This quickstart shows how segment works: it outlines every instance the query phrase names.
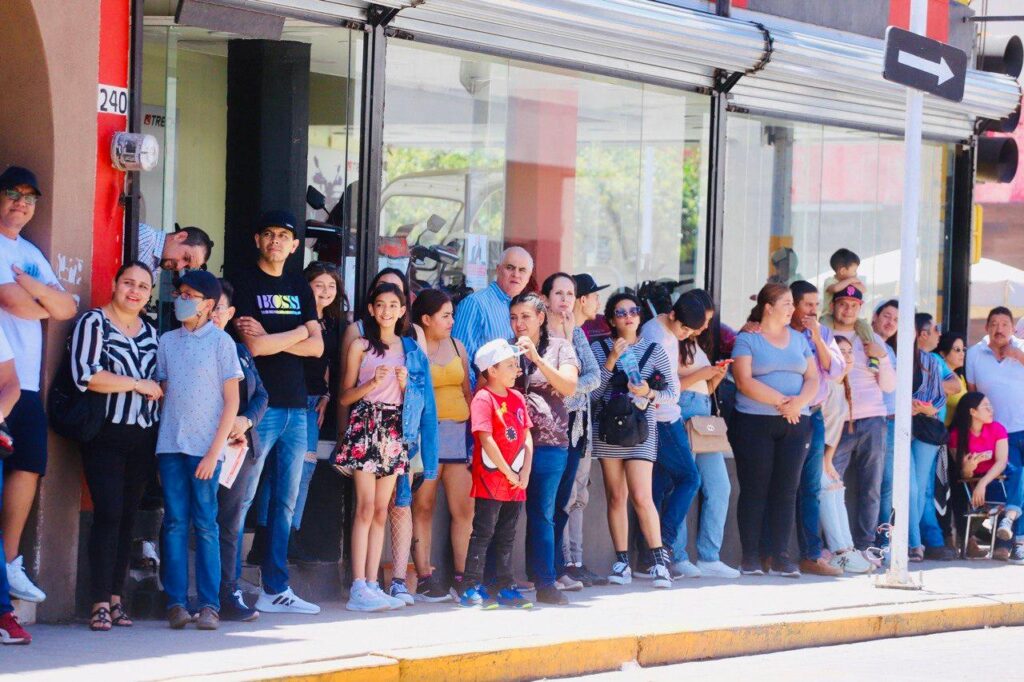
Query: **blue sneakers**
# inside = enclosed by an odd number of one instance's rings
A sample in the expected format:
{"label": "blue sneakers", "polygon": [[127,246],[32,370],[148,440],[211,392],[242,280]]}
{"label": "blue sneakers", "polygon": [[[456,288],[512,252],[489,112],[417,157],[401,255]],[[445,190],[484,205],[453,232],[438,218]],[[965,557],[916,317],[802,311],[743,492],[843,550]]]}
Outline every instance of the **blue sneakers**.
{"label": "blue sneakers", "polygon": [[529,609],[533,607],[533,603],[528,600],[521,594],[517,588],[513,587],[509,587],[500,591],[497,596],[497,603],[502,606],[521,609]]}
{"label": "blue sneakers", "polygon": [[460,597],[458,602],[461,607],[471,608],[472,607],[482,607],[486,609],[492,609],[497,607],[497,603],[491,602],[484,589],[480,585],[466,589]]}

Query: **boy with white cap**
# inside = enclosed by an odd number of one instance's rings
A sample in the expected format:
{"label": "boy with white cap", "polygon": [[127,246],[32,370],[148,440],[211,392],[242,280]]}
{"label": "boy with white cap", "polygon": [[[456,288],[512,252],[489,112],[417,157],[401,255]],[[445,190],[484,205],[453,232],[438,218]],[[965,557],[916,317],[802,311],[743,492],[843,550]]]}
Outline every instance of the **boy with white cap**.
{"label": "boy with white cap", "polygon": [[522,394],[512,388],[519,372],[518,358],[521,351],[502,338],[485,344],[476,351],[474,362],[485,382],[473,398],[470,408],[474,444],[471,494],[475,499],[473,529],[467,553],[464,582],[468,587],[460,597],[460,605],[469,607],[483,604],[484,596],[479,586],[488,549],[493,544],[496,579],[496,602],[487,604],[487,609],[501,605],[528,609],[533,605],[515,588],[511,563],[511,554],[515,538],[516,523],[525,501],[533,454],[533,446],[530,430],[532,426]]}

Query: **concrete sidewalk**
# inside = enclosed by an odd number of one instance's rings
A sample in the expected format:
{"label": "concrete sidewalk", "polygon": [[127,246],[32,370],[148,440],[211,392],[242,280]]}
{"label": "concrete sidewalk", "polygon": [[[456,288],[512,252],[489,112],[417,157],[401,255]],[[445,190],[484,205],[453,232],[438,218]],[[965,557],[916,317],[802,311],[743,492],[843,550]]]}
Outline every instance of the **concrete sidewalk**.
{"label": "concrete sidewalk", "polygon": [[671,590],[653,590],[647,581],[635,580],[632,586],[597,588],[569,595],[573,604],[562,608],[537,606],[531,611],[459,609],[451,604],[417,605],[396,613],[364,615],[345,612],[342,602],[329,603],[318,617],[263,614],[256,623],[224,623],[218,632],[170,631],[163,622],[146,621],[107,633],[91,633],[84,624],[31,626],[34,642],[30,647],[2,647],[2,671],[20,679],[71,679],[162,680],[201,676],[222,680],[276,679],[471,680],[531,679],[613,670],[634,659],[643,666],[993,625],[1024,624],[1024,568],[991,562],[922,563],[923,591],[878,590],[869,576],[829,579],[742,578],[736,581],[696,580],[678,581]]}

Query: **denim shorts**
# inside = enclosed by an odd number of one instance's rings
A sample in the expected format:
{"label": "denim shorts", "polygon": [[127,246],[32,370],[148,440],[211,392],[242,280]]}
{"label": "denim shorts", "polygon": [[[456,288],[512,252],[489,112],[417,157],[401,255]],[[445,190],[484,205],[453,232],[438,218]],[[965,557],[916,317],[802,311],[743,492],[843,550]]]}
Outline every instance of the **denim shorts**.
{"label": "denim shorts", "polygon": [[451,463],[467,464],[471,459],[471,454],[467,453],[466,438],[467,422],[463,421],[440,420],[438,426],[438,441],[439,445],[438,460],[440,464]]}

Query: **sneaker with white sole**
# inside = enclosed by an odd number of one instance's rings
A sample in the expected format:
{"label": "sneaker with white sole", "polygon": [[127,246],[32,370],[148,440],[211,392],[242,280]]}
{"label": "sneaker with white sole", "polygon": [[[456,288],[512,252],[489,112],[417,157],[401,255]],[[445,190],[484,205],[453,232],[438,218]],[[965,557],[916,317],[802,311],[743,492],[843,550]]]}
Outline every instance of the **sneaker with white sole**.
{"label": "sneaker with white sole", "polygon": [[13,612],[8,612],[0,615],[0,643],[7,645],[27,645],[31,643],[32,637],[20,624],[17,618]]}
{"label": "sneaker with white sole", "polygon": [[389,596],[398,599],[407,605],[413,605],[415,602],[413,595],[409,593],[408,589],[404,581],[399,579],[393,579],[389,589]]}
{"label": "sneaker with white sole", "polygon": [[270,594],[262,589],[254,607],[260,612],[275,613],[288,613],[314,615],[320,613],[321,609],[316,605],[301,599],[289,588],[279,594]]}
{"label": "sneaker with white sole", "polygon": [[1024,544],[1015,543],[1011,551],[1008,561],[1010,564],[1017,565],[1024,565]]}
{"label": "sneaker with white sole", "polygon": [[1012,540],[1014,536],[1013,529],[1014,520],[1004,516],[1000,521],[996,532],[996,536],[999,540],[1006,541]]}
{"label": "sneaker with white sole", "polygon": [[653,578],[652,579],[652,586],[656,588],[663,589],[671,587],[673,579],[668,566],[661,564],[656,564],[652,569]]}
{"label": "sneaker with white sole", "polygon": [[834,554],[829,563],[833,567],[841,569],[846,573],[857,574],[864,574],[871,573],[875,570],[875,566],[865,558],[863,554],[855,549]]}
{"label": "sneaker with white sole", "polygon": [[350,597],[346,605],[346,609],[350,611],[361,612],[380,612],[390,610],[390,605],[373,590],[369,589],[365,584],[358,586],[353,586],[350,592]]}
{"label": "sneaker with white sole", "polygon": [[726,579],[736,579],[740,577],[740,571],[731,567],[719,560],[707,562],[703,561],[697,561],[696,567],[700,570],[702,577]]}
{"label": "sneaker with white sole", "polygon": [[10,587],[10,597],[28,602],[39,603],[46,599],[46,594],[31,581],[24,570],[23,558],[20,554],[16,559],[6,565],[7,577]]}
{"label": "sneaker with white sole", "polygon": [[672,563],[670,567],[670,573],[673,578],[698,578],[702,576],[702,570],[688,560],[683,560]]}
{"label": "sneaker with white sole", "polygon": [[622,562],[617,562],[612,566],[612,571],[608,578],[609,584],[626,585],[632,583],[632,572],[628,563]]}
{"label": "sneaker with white sole", "polygon": [[556,588],[561,591],[568,591],[573,592],[582,590],[584,587],[584,583],[571,577],[567,574],[561,576],[556,580],[555,585]]}
{"label": "sneaker with white sole", "polygon": [[371,589],[385,600],[388,604],[390,610],[399,610],[403,608],[407,605],[405,601],[399,598],[393,597],[383,591],[378,583],[367,583],[369,588]]}

